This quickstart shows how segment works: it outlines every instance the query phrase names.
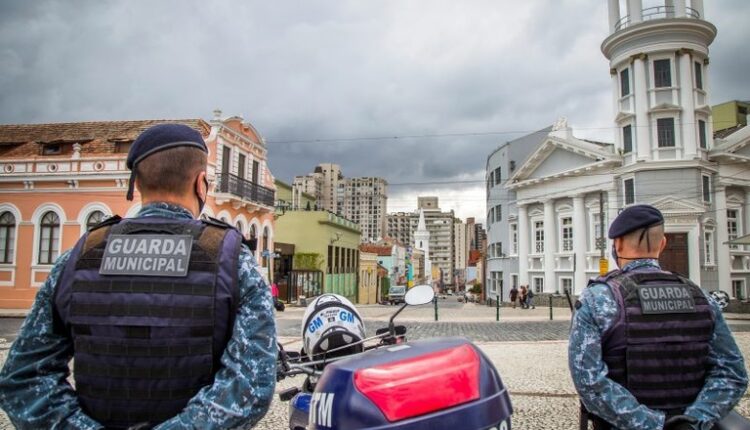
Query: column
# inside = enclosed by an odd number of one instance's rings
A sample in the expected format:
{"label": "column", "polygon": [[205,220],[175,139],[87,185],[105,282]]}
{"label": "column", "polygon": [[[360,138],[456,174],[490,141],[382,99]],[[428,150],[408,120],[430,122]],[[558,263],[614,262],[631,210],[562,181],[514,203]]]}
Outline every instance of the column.
{"label": "column", "polygon": [[616,30],[616,26],[620,19],[619,0],[608,0],[609,21],[610,33],[614,33]]}
{"label": "column", "polygon": [[[622,112],[620,101],[620,82],[619,73],[615,72],[611,74],[612,86],[612,95],[613,111],[616,117],[621,110]],[[614,131],[615,142],[614,140],[616,150],[622,150],[624,146],[622,139],[622,130],[619,123],[615,122],[615,133]]]}
{"label": "column", "polygon": [[642,21],[642,0],[627,0],[627,10],[629,17],[629,21],[630,25],[638,23]]}
{"label": "column", "polygon": [[645,55],[635,58],[633,62],[634,84],[633,92],[635,97],[634,106],[636,116],[635,127],[635,145],[637,160],[642,160],[647,161],[651,159],[650,133],[651,129],[648,114],[648,103],[647,81],[646,76],[648,63]]}
{"label": "column", "polygon": [[681,121],[682,125],[681,129],[684,154],[684,159],[692,159],[696,157],[698,149],[696,128],[695,107],[692,57],[689,52],[685,52],[679,55],[679,73],[680,97],[682,108]]}
{"label": "column", "polygon": [[704,14],[704,1],[702,0],[692,0],[691,3],[691,8],[699,15],[698,18],[703,19],[705,19]]}
{"label": "column", "polygon": [[[607,238],[608,231],[609,227],[619,213],[618,194],[616,189],[612,189],[607,191],[606,213],[604,219],[605,220],[604,237]],[[609,258],[609,269],[612,270],[617,267],[617,263],[613,258],[611,254],[612,240],[607,239],[605,250],[605,258]]]}
{"label": "column", "polygon": [[688,246],[689,278],[700,285],[700,269],[701,265],[700,256],[700,236],[702,229],[700,224],[696,222],[696,225],[688,231]]}
{"label": "column", "polygon": [[[742,208],[743,218],[743,223],[740,236],[750,234],[750,188],[745,188],[745,197],[744,204]],[[750,250],[750,246],[743,247],[747,250]],[[716,180],[715,178],[712,180]]]}
{"label": "column", "polygon": [[726,205],[726,188],[718,184],[715,188],[715,197],[714,206],[718,209],[716,212],[716,234],[717,238],[716,249],[716,255],[719,289],[732,295],[731,287],[730,272],[731,265],[730,258],[730,247],[725,243],[729,240],[728,235],[728,231]]}
{"label": "column", "polygon": [[518,204],[518,259],[519,281],[519,285],[529,285],[528,268],[528,259],[530,232],[529,227],[527,206],[524,204]]}
{"label": "column", "polygon": [[675,7],[674,0],[665,0],[666,14],[668,19],[669,18],[674,18],[675,14]]}
{"label": "column", "polygon": [[587,234],[586,215],[583,195],[577,195],[573,197],[573,225],[574,253],[575,257],[574,290],[571,294],[580,292],[587,286],[586,265],[586,256]]}
{"label": "column", "polygon": [[675,17],[679,18],[683,18],[686,17],[686,0],[674,0],[675,10]]}
{"label": "column", "polygon": [[555,267],[556,269],[555,255],[558,251],[557,246],[557,232],[555,219],[554,200],[549,199],[544,202],[544,269],[545,275],[544,288],[544,292],[553,292],[556,290]]}

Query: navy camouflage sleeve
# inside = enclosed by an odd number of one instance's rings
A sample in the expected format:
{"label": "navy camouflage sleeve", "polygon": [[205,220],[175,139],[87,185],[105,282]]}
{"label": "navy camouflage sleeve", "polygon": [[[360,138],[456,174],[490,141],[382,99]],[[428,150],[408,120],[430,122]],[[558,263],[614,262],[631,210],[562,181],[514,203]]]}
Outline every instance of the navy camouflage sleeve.
{"label": "navy camouflage sleeve", "polygon": [[704,385],[695,402],[687,408],[685,413],[698,419],[701,423],[701,430],[713,428],[713,424],[722,418],[735,407],[747,389],[748,383],[748,377],[743,357],[718,306],[709,296],[715,316],[715,324],[714,333],[709,348],[708,364],[709,368]]}
{"label": "navy camouflage sleeve", "polygon": [[21,429],[80,429],[91,430],[104,427],[88,416],[81,410],[74,390],[67,380],[70,372],[69,365],[73,352],[72,341],[68,336],[55,332],[53,318],[54,294],[55,287],[70,254],[67,252],[60,256],[54,265],[48,278],[37,293],[34,305],[22,326],[18,337],[11,347],[7,360],[0,374],[0,405],[16,428]]}
{"label": "navy camouflage sleeve", "polygon": [[232,336],[221,359],[222,367],[216,374],[213,385],[205,387],[194,396],[180,414],[156,427],[160,430],[171,429],[211,429],[250,428],[264,416],[274,395],[277,353],[276,333],[273,304],[269,288],[263,280],[254,259],[247,248],[243,245],[239,265],[240,301]]}

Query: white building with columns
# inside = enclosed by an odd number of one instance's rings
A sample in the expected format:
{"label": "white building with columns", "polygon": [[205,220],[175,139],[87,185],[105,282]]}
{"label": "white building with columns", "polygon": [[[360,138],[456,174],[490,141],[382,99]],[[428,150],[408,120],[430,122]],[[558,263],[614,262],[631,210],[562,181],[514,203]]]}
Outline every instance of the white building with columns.
{"label": "white building with columns", "polygon": [[[506,143],[488,157],[488,290],[511,284],[528,285],[537,292],[563,292],[567,287],[579,294],[589,278],[598,275],[600,249],[596,246],[602,219],[606,229],[620,210],[630,204],[649,203],[662,210],[669,244],[661,260],[665,268],[683,273],[709,290],[722,289],[735,298],[747,298],[747,284],[750,280],[750,249],[726,244],[750,228],[750,129],[745,126],[714,140],[709,99],[709,48],[718,30],[705,19],[702,0],[667,0],[661,5],[644,9],[641,0],[628,0],[622,8],[619,0],[609,0],[609,35],[600,46],[610,64],[614,114],[613,145],[576,138],[564,119],[558,121],[546,135],[539,137],[536,132],[529,154],[510,159],[497,156],[515,142]],[[498,167],[512,166],[499,182],[495,174]],[[610,241],[606,241],[605,252],[609,257]],[[510,287],[502,288],[505,298]]]}

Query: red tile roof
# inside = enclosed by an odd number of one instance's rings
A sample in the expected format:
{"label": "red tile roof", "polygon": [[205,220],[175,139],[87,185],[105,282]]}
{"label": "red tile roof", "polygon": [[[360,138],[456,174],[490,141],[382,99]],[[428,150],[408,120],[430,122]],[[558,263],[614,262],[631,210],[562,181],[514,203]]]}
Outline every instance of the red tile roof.
{"label": "red tile roof", "polygon": [[363,244],[359,246],[360,251],[365,252],[377,254],[379,256],[392,256],[392,248],[389,246],[376,245],[368,244]]}
{"label": "red tile roof", "polygon": [[132,142],[142,131],[151,126],[163,123],[178,123],[187,125],[207,136],[210,132],[210,125],[201,119],[184,119],[180,120],[150,120],[128,121],[108,121],[65,123],[31,124],[22,124],[0,125],[0,154],[4,157],[23,157],[40,155],[38,144],[43,143],[82,143],[81,154],[99,154],[114,153],[116,142]]}

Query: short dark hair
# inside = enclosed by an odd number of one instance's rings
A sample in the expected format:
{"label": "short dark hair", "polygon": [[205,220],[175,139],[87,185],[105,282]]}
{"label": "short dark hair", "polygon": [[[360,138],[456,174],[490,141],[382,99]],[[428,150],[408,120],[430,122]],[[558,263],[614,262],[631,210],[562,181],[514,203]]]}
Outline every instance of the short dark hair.
{"label": "short dark hair", "polygon": [[176,195],[181,195],[191,192],[194,178],[202,171],[206,171],[207,161],[207,154],[198,148],[186,146],[180,146],[157,152],[140,161],[136,166],[136,182],[141,193],[164,193]]}

